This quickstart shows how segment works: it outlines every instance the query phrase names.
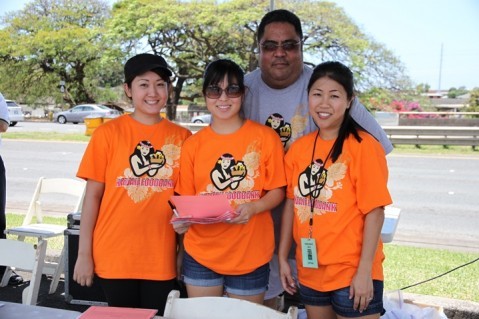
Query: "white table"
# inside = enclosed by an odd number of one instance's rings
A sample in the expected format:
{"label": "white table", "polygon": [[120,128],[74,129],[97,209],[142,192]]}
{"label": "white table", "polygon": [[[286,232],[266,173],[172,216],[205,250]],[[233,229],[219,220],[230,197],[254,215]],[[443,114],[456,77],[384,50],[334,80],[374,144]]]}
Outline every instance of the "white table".
{"label": "white table", "polygon": [[29,318],[42,319],[76,319],[82,314],[81,312],[52,308],[39,306],[27,305],[22,304],[3,301],[0,300],[0,319],[25,319]]}

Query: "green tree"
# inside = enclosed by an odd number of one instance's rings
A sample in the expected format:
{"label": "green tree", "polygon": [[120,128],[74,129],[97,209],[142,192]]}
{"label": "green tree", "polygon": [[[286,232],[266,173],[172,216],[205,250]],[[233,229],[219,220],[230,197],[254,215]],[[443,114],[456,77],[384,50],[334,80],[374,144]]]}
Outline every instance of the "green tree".
{"label": "green tree", "polygon": [[294,12],[301,18],[305,37],[304,48],[306,62],[313,65],[329,60],[341,61],[350,67],[354,74],[356,86],[359,91],[364,91],[376,87],[397,90],[411,87],[410,80],[404,74],[404,67],[397,57],[389,50],[361,31],[346,14],[343,9],[330,2],[306,1],[296,0],[294,1],[279,1],[280,5]]}
{"label": "green tree", "polygon": [[[172,104],[177,106],[179,99],[192,101],[199,96],[200,90],[198,85],[208,62],[218,58],[227,56],[245,67],[253,54],[254,31],[256,26],[251,23],[263,14],[261,7],[254,5],[251,1],[243,0],[228,2],[217,5],[212,1],[184,2],[172,0],[124,0],[115,3],[109,25],[111,35],[121,42],[124,49],[132,55],[135,51],[150,52],[166,57],[175,74],[175,84]],[[189,96],[180,96],[185,84],[194,88]],[[169,107],[167,116],[174,118],[175,108]]]}
{"label": "green tree", "polygon": [[[179,100],[194,100],[200,91],[199,82],[208,62],[221,57],[227,57],[237,61],[247,72],[254,69],[258,66],[256,34],[259,21],[269,8],[270,1],[262,0],[234,0],[217,3],[213,1],[200,1],[190,2],[170,0],[121,0],[114,5],[111,19],[108,25],[112,36],[122,43],[122,48],[130,55],[136,52],[149,52],[158,53],[166,57],[174,72],[176,80],[172,104],[176,105]],[[409,80],[403,74],[403,67],[397,58],[389,51],[363,34],[345,14],[343,10],[331,3],[314,1],[276,1],[276,8],[284,8],[295,12],[303,21],[303,32],[305,36],[304,49],[305,62],[314,65],[325,60],[340,60],[349,65],[353,70],[360,88],[364,89],[376,86],[399,89],[409,86]],[[170,108],[168,113],[169,117],[174,117],[174,108]],[[184,96],[183,92],[187,92],[192,95]],[[185,85],[190,87],[184,90]]]}
{"label": "green tree", "polygon": [[[2,21],[5,26],[0,32],[0,59],[2,63],[2,70],[9,77],[3,77],[0,84],[2,89],[9,92],[13,95],[27,101],[34,101],[42,97],[54,98],[56,102],[64,101],[71,104],[83,102],[95,102],[102,73],[101,68],[107,65],[109,70],[114,69],[114,65],[120,65],[118,54],[113,51],[114,46],[103,36],[106,32],[104,25],[110,14],[109,4],[100,0],[86,0],[82,1],[68,0],[35,0],[26,5],[24,9],[3,17]],[[60,92],[59,85],[62,80],[65,84],[65,92]]]}
{"label": "green tree", "polygon": [[479,88],[477,87],[470,91],[470,93],[469,106],[467,107],[465,111],[470,112],[479,112]]}
{"label": "green tree", "polygon": [[425,83],[421,83],[416,86],[416,91],[419,93],[425,93],[429,92],[430,88],[430,85]]}
{"label": "green tree", "polygon": [[458,88],[453,87],[448,90],[448,98],[457,98],[458,96],[466,94],[468,92],[465,87],[466,86],[462,86]]}

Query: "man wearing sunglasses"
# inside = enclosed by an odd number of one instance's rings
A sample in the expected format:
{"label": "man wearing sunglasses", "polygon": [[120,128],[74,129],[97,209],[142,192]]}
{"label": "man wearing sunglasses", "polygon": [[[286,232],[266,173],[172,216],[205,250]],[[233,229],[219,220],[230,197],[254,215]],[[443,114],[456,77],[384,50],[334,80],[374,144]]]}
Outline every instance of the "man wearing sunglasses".
{"label": "man wearing sunglasses", "polygon": [[[309,115],[307,85],[312,72],[311,68],[303,64],[303,52],[302,43],[303,37],[301,23],[298,17],[292,12],[285,10],[273,10],[263,17],[258,28],[257,39],[259,46],[259,68],[246,75],[245,82],[247,87],[243,109],[245,117],[272,127],[280,136],[286,149],[296,139],[316,129],[315,125]],[[276,309],[280,308],[277,303],[278,297],[283,291],[278,271],[277,253],[283,205],[279,205],[272,213],[275,226],[275,255],[270,264],[270,275],[269,288],[265,296],[265,304]],[[355,98],[351,110],[351,115],[361,126],[381,142],[386,154],[392,151],[393,147],[382,128],[364,106]],[[292,247],[289,256],[293,271],[295,268],[294,247]]]}

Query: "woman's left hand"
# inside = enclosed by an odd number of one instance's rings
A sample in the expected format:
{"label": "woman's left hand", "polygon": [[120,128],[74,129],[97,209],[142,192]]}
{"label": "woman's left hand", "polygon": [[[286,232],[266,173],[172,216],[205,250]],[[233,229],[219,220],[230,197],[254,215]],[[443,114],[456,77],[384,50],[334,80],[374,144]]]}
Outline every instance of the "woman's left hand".
{"label": "woman's left hand", "polygon": [[354,303],[353,308],[361,313],[367,308],[369,304],[373,299],[374,294],[373,281],[370,275],[356,273],[351,283],[350,287],[350,291],[349,298],[352,299],[354,298]]}
{"label": "woman's left hand", "polygon": [[227,222],[237,224],[244,224],[248,223],[251,218],[256,214],[256,208],[253,202],[248,202],[250,203],[246,203],[239,205],[236,209],[236,213],[239,215]]}
{"label": "woman's left hand", "polygon": [[191,224],[192,223],[186,222],[184,223],[173,223],[173,227],[176,233],[180,235],[186,233],[189,228]]}

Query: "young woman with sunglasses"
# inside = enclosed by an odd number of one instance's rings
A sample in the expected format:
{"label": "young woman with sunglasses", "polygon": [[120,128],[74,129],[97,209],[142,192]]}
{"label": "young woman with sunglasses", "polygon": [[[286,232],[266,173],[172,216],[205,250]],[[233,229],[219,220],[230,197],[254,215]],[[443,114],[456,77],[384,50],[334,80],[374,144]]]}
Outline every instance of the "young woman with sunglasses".
{"label": "young woman with sunglasses", "polygon": [[211,124],[190,137],[183,146],[180,160],[181,164],[180,176],[174,192],[183,195],[194,195],[205,196],[222,193],[227,195],[238,216],[226,222],[206,225],[198,224],[175,225],[175,230],[184,236],[183,278],[189,297],[212,296],[227,296],[262,303],[268,283],[269,264],[274,248],[273,225],[270,210],[283,200],[285,180],[283,164],[283,148],[279,138],[273,129],[243,118],[240,114],[246,88],[244,84],[244,74],[241,68],[233,61],[222,59],[210,63],[204,74],[203,92],[207,107],[213,116]]}

